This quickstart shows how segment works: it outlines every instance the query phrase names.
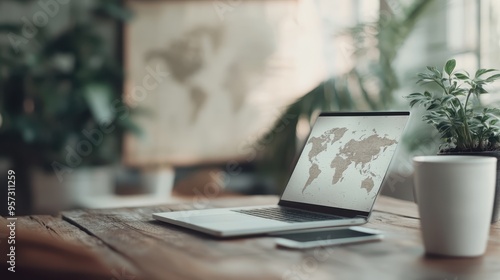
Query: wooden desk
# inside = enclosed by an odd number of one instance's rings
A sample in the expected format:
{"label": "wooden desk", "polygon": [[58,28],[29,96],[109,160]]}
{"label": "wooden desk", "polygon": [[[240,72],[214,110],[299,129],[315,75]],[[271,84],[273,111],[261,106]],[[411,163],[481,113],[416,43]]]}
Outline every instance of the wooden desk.
{"label": "wooden desk", "polygon": [[443,280],[486,279],[500,279],[500,224],[492,226],[487,254],[480,258],[439,259],[425,257],[419,233],[419,222],[415,204],[386,197],[379,197],[368,227],[385,231],[386,240],[379,242],[297,251],[276,248],[271,237],[238,238],[227,240],[217,240],[205,235],[152,220],[150,215],[154,212],[195,208],[226,207],[277,203],[276,196],[254,196],[250,197],[216,199],[211,201],[198,199],[182,205],[172,205],[127,209],[83,210],[64,212],[59,217],[47,216],[18,217],[17,227],[47,233],[54,237],[83,244],[101,257],[109,267],[115,279],[292,279],[437,279]]}

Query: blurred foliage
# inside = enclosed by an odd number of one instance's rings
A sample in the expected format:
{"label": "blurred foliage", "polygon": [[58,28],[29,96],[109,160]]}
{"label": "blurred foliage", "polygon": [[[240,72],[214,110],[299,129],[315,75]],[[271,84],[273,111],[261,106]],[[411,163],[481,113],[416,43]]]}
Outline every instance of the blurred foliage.
{"label": "blurred foliage", "polygon": [[[130,120],[129,115],[133,112],[122,99],[122,91],[124,77],[121,53],[109,47],[120,38],[106,38],[107,34],[101,30],[103,26],[112,26],[116,31],[121,22],[131,17],[130,11],[126,10],[118,0],[93,1],[81,6],[84,1],[73,2],[59,7],[58,13],[70,13],[69,20],[64,26],[57,26],[57,32],[50,31],[51,21],[59,22],[59,14],[49,17],[48,25],[39,27],[30,22],[19,20],[12,22],[0,21],[0,83],[0,155],[25,164],[36,164],[47,168],[55,160],[65,164],[69,149],[75,151],[83,140],[92,143],[91,154],[82,156],[83,164],[89,165],[104,164],[116,161],[120,157],[121,151],[120,145],[123,133],[131,130],[137,132],[138,128]],[[31,5],[43,12],[36,1],[8,1],[10,5]]]}
{"label": "blurred foliage", "polygon": [[[392,13],[389,7],[381,6],[380,16],[377,21],[360,23],[336,35],[347,37],[352,44],[345,50],[352,60],[352,68],[344,74],[332,77],[324,82],[290,106],[285,113],[287,124],[283,130],[278,133],[275,127],[265,138],[272,136],[273,140],[262,154],[262,159],[259,164],[259,170],[266,176],[272,175],[276,179],[278,188],[284,188],[298,155],[298,150],[305,140],[297,137],[297,125],[300,119],[304,119],[307,123],[312,124],[319,113],[323,111],[366,111],[389,110],[394,104],[394,93],[399,85],[393,63],[401,47],[412,31],[431,0],[422,0],[404,1],[398,0],[400,8],[397,14]],[[284,126],[280,119],[276,127]]]}

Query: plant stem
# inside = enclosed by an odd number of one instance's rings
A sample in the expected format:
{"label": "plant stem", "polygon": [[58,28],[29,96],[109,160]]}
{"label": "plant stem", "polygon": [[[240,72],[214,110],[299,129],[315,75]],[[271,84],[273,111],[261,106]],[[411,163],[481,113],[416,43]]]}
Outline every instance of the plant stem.
{"label": "plant stem", "polygon": [[433,79],[444,91],[445,93],[445,95],[449,95],[449,93],[446,88],[444,84],[441,82],[437,80]]}
{"label": "plant stem", "polygon": [[[467,111],[467,107],[469,100],[470,96],[472,93],[472,89],[470,89],[466,98],[465,107],[461,109],[465,110],[464,111],[465,120],[464,123],[464,128],[465,128],[468,139],[468,142],[470,143],[470,147],[472,150],[473,146],[472,135],[471,135],[467,120],[467,115],[466,117]],[[461,103],[460,106],[462,107]]]}
{"label": "plant stem", "polygon": [[[463,132],[463,130],[461,134],[460,131],[461,130],[455,130],[457,141],[457,143],[462,143],[465,141],[459,141],[459,139],[465,139],[466,137],[465,135],[461,135]],[[445,114],[448,119],[451,125],[452,124],[454,123],[450,116],[446,111]],[[458,148],[460,149],[462,147],[458,147],[458,144],[457,147]]]}

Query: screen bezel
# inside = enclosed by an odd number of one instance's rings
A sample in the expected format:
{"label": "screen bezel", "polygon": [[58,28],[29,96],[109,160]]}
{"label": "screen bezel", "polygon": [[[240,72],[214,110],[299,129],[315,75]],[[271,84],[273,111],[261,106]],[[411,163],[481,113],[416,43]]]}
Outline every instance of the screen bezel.
{"label": "screen bezel", "polygon": [[[297,208],[308,211],[316,212],[350,218],[364,218],[368,219],[375,202],[382,188],[381,187],[386,179],[387,171],[394,157],[394,153],[388,165],[377,192],[373,199],[372,204],[368,212],[343,208],[332,207],[328,206],[307,203],[287,200],[282,199],[293,173],[297,167],[298,161],[296,162],[292,172],[289,177],[286,186],[281,193],[278,205],[286,207]],[[323,112],[317,117],[350,117],[357,116],[361,117],[372,116],[410,116],[410,111],[377,111],[375,112]],[[304,145],[299,155],[299,160],[303,153],[306,145],[306,144]],[[313,125],[305,143],[308,141],[311,135]]]}

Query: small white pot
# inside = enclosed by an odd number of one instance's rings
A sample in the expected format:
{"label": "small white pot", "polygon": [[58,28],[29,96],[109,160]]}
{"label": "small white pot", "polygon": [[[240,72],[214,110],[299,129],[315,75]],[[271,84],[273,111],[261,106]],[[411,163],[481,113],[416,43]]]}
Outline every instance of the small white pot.
{"label": "small white pot", "polygon": [[413,159],[415,171],[414,177],[415,189],[421,221],[421,228],[425,249],[428,254],[461,257],[468,257],[479,256],[485,253],[489,233],[495,189],[497,159],[492,157],[466,156],[420,156]]}

